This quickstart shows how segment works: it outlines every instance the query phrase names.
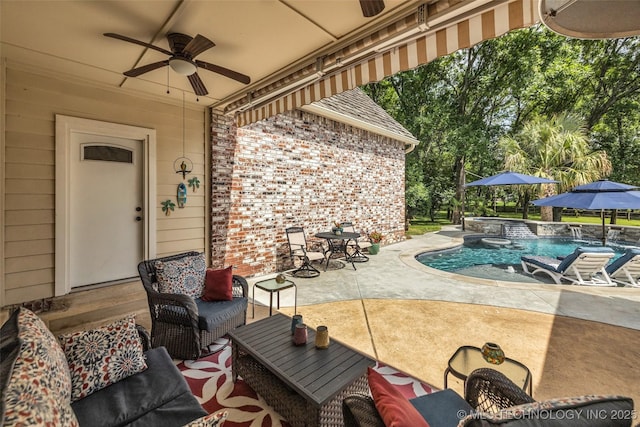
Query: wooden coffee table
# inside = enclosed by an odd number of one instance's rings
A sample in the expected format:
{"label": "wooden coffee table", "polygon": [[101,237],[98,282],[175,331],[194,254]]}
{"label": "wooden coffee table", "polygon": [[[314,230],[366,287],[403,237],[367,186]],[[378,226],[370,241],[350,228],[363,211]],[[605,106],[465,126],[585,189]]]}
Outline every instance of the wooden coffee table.
{"label": "wooden coffee table", "polygon": [[234,382],[239,376],[293,426],[343,426],[342,401],[347,395],[355,392],[368,393],[367,367],[376,365],[374,360],[333,339],[327,349],[315,349],[315,331],[309,328],[307,344],[299,346],[293,345],[291,330],[291,318],[279,313],[272,316],[238,328],[229,333],[232,341],[232,372]]}

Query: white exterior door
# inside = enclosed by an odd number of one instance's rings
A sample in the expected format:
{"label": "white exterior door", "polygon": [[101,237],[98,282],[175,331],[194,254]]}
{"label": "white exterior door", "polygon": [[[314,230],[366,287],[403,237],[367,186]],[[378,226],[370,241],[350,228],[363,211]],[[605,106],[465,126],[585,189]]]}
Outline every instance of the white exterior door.
{"label": "white exterior door", "polygon": [[137,263],[144,258],[144,233],[143,150],[143,141],[78,132],[71,132],[69,167],[69,282],[71,288],[138,277]]}

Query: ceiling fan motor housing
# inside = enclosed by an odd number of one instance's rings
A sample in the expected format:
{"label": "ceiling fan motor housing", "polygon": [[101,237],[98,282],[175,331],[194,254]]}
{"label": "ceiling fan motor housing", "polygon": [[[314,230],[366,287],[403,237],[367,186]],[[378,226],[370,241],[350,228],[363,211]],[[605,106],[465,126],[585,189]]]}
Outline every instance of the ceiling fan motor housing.
{"label": "ceiling fan motor housing", "polygon": [[173,70],[179,74],[187,76],[193,75],[197,70],[196,64],[188,59],[177,56],[175,56],[169,59],[169,65]]}

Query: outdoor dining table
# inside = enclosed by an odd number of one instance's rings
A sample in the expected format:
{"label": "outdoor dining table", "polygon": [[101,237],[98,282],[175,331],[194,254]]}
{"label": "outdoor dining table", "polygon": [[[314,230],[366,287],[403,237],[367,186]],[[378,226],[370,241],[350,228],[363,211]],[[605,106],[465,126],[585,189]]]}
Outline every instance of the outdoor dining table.
{"label": "outdoor dining table", "polygon": [[339,254],[344,255],[345,260],[351,263],[355,271],[356,269],[354,261],[348,252],[348,242],[351,240],[356,240],[360,237],[360,233],[354,232],[343,232],[340,234],[336,234],[333,232],[322,232],[315,234],[316,238],[327,239],[329,249],[324,254],[328,254],[324,271],[326,271],[331,257],[335,254]]}

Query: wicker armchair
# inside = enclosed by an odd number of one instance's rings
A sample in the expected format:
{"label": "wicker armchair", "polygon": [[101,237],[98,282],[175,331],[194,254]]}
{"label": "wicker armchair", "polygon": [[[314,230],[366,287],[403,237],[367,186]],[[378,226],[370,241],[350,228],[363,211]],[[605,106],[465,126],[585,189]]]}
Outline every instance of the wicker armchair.
{"label": "wicker armchair", "polygon": [[[520,389],[501,373],[491,369],[485,368],[473,371],[469,376],[465,384],[465,399],[474,411],[483,412],[496,412],[502,409],[521,404],[533,402],[533,398]],[[384,427],[384,423],[377,410],[371,396],[360,394],[353,394],[346,397],[343,401],[343,416],[346,427]],[[444,394],[438,405],[432,403],[428,406],[441,408],[448,405],[442,403],[450,400],[452,407],[460,408],[455,400],[463,400],[450,389],[436,393],[440,394],[446,392],[449,396]],[[418,403],[428,396],[422,396],[409,400],[417,409],[426,405]],[[454,418],[459,417],[457,411],[453,410],[452,414]],[[467,403],[461,402],[465,407]],[[422,417],[426,415],[421,412]],[[429,425],[433,425],[430,420]]]}
{"label": "wicker armchair", "polygon": [[[453,426],[476,427],[500,426],[513,427],[556,426],[561,427],[631,427],[633,419],[633,401],[630,397],[611,395],[589,395],[570,398],[553,399],[537,402],[501,373],[488,368],[481,368],[472,372],[465,381],[465,400],[449,389],[414,398],[409,400],[431,427]],[[381,427],[385,425],[376,408],[373,398],[369,395],[351,394],[343,400],[343,416],[346,427]],[[463,419],[461,410],[455,408],[456,399],[468,408],[467,416]]]}
{"label": "wicker armchair", "polygon": [[473,371],[468,377],[465,382],[465,399],[475,410],[489,413],[496,412],[517,405],[534,402],[534,399],[516,385],[503,374],[490,368],[481,368]]}
{"label": "wicker armchair", "polygon": [[139,275],[147,295],[152,323],[151,336],[151,347],[165,346],[172,357],[178,359],[196,359],[207,353],[206,347],[214,341],[233,329],[246,323],[246,316],[248,301],[248,285],[246,279],[238,275],[233,275],[233,301],[221,301],[207,302],[184,295],[158,292],[158,285],[156,275],[156,261],[168,261],[177,260],[187,256],[198,255],[198,252],[189,252],[151,260],[142,261],[138,266]]}

